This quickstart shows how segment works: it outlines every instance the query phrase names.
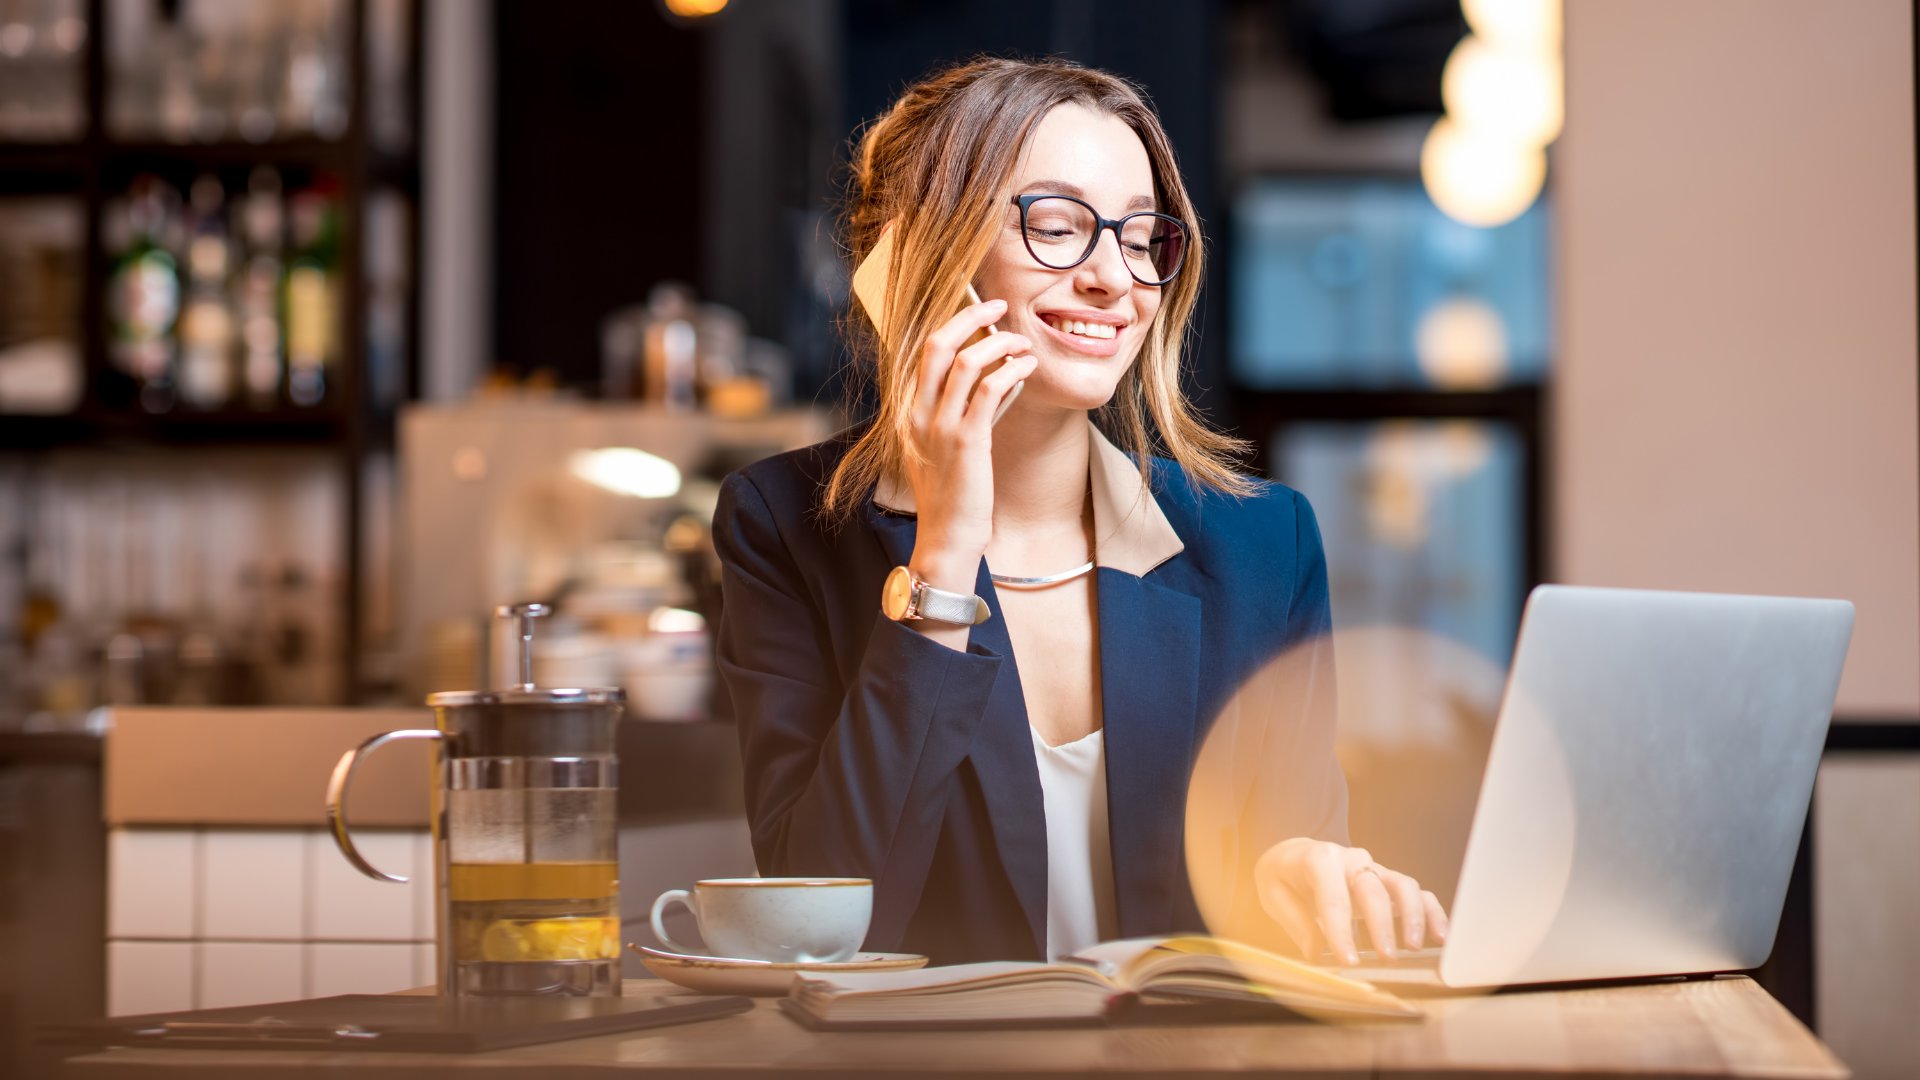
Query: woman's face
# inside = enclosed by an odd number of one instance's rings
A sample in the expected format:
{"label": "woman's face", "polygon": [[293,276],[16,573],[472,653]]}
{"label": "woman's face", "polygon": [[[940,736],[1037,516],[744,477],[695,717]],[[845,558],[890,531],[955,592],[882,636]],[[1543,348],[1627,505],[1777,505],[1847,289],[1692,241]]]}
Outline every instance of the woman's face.
{"label": "woman's face", "polygon": [[[1103,231],[1091,256],[1068,270],[1050,269],[1036,261],[1023,241],[1019,209],[1009,201],[1002,206],[996,241],[974,279],[982,299],[1004,299],[1009,309],[998,327],[1030,338],[1038,363],[1014,409],[1042,406],[1090,410],[1105,404],[1137,355],[1161,302],[1161,288],[1136,282],[1112,230]],[[1134,131],[1118,118],[1073,103],[1051,109],[1037,124],[1014,177],[1011,195],[1056,194],[1076,196],[1093,207],[1102,218],[1117,219],[1137,210],[1155,210],[1153,174],[1145,147]]]}

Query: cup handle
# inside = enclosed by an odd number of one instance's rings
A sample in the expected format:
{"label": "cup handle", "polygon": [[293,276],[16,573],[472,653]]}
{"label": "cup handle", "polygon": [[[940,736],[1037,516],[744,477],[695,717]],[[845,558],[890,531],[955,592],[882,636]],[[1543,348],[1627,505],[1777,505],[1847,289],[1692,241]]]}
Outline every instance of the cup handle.
{"label": "cup handle", "polygon": [[699,955],[701,951],[690,948],[672,939],[664,928],[663,918],[669,905],[678,902],[698,917],[698,911],[688,890],[674,889],[661,894],[652,905],[650,917],[651,928],[659,941],[673,951],[685,955]]}

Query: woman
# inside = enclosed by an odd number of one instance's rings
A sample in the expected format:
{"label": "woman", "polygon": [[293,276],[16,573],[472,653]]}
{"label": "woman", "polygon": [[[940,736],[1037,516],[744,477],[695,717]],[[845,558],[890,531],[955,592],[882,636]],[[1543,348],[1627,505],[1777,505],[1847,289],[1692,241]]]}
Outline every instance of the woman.
{"label": "woman", "polygon": [[[726,478],[714,524],[724,574],[718,660],[738,717],[753,843],[763,874],[870,876],[876,885],[868,949],[921,951],[942,962],[1062,955],[1098,940],[1205,929],[1202,912],[1252,911],[1304,953],[1353,960],[1356,912],[1383,954],[1444,937],[1445,917],[1431,893],[1345,844],[1346,787],[1334,757],[1326,570],[1314,517],[1298,493],[1238,474],[1229,460],[1243,445],[1202,425],[1179,391],[1180,350],[1200,287],[1203,260],[1194,213],[1158,119],[1128,83],[1066,63],[983,59],[916,84],[862,137],[845,237],[857,261],[887,235],[895,250],[883,329],[858,339],[878,393],[875,419],[819,445],[759,462]],[[1234,745],[1260,745],[1267,760],[1244,791],[1224,793],[1202,761],[1202,739],[1231,712]],[[1188,863],[1225,858],[1228,882],[1258,904],[1193,895]],[[1186,815],[1189,776],[1237,825],[1196,839]],[[1277,669],[1304,673],[1280,699],[1249,709],[1239,695]],[[1150,426],[1167,456],[1149,454]]]}

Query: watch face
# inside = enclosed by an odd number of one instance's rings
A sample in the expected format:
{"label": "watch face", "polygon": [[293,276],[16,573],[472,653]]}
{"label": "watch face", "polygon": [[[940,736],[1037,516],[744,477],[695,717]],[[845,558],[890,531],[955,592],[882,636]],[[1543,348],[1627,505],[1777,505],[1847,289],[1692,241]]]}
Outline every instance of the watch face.
{"label": "watch face", "polygon": [[883,588],[882,605],[883,612],[888,618],[898,621],[906,618],[912,600],[913,582],[911,572],[904,566],[894,567],[887,578]]}

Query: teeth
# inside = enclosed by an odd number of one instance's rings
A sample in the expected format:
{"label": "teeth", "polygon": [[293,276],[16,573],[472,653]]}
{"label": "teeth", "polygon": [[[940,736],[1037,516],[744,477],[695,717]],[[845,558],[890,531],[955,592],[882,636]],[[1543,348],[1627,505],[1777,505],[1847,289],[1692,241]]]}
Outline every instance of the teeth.
{"label": "teeth", "polygon": [[1096,339],[1113,339],[1117,333],[1117,328],[1109,324],[1099,323],[1092,323],[1048,317],[1048,321],[1058,329],[1064,332]]}

